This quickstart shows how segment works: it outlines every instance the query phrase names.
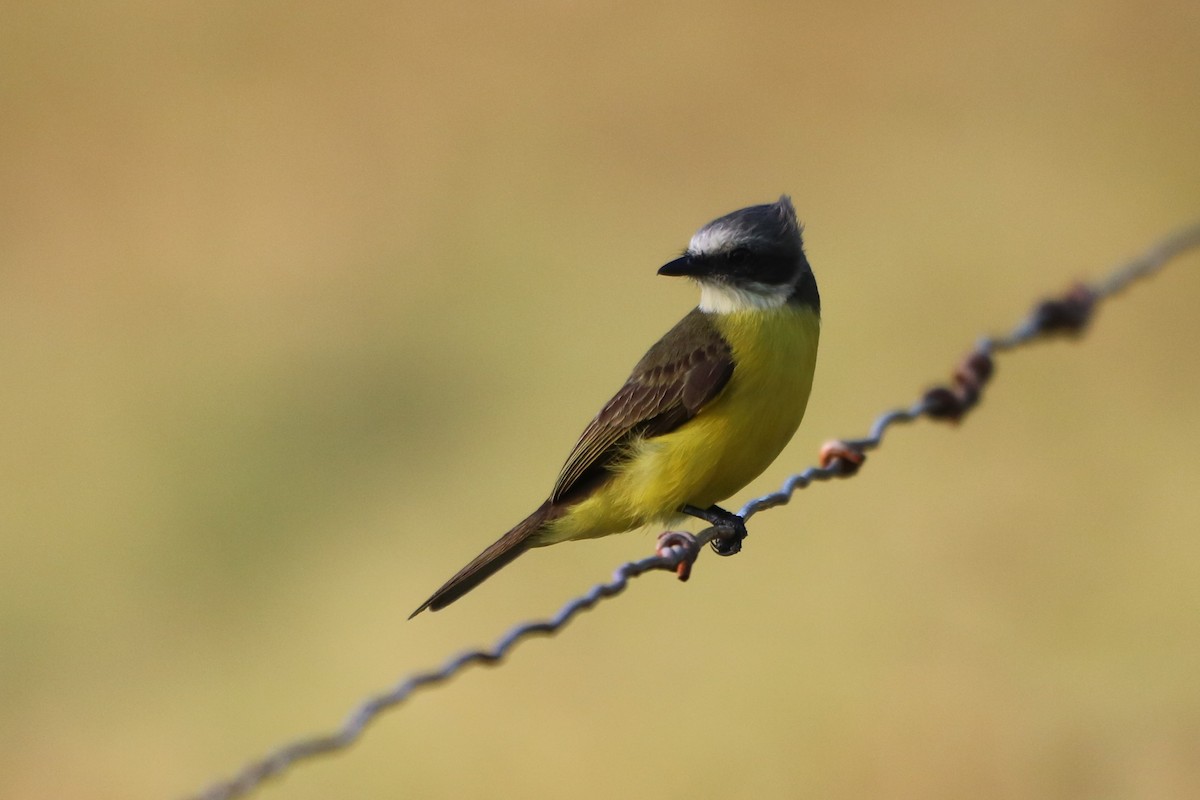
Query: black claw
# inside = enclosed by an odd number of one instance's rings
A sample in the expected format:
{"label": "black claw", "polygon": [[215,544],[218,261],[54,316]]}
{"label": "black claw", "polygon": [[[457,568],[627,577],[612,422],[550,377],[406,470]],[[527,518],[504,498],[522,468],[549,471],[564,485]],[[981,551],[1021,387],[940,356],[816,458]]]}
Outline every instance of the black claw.
{"label": "black claw", "polygon": [[747,536],[744,525],[741,530],[732,532],[729,536],[715,538],[711,540],[710,545],[715,553],[721,556],[730,556],[735,555],[741,551],[742,547],[742,540]]}
{"label": "black claw", "polygon": [[734,555],[741,551],[743,541],[748,535],[744,519],[740,516],[714,505],[706,509],[701,509],[686,504],[681,510],[686,514],[702,519],[720,530],[720,535],[711,540],[710,544],[714,552],[722,556],[729,556]]}

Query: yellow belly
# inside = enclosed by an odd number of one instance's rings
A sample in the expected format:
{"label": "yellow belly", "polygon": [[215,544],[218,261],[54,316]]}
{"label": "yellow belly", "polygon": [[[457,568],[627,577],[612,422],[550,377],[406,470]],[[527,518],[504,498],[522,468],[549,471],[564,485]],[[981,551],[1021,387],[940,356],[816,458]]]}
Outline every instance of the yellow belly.
{"label": "yellow belly", "polygon": [[665,523],[678,515],[678,509],[686,504],[704,508],[730,497],[762,473],[782,451],[801,422],[811,390],[819,336],[819,317],[810,309],[787,305],[777,309],[733,312],[716,316],[713,322],[734,351],[734,374],[720,395],[680,428],[666,435],[640,440],[631,447],[630,456],[608,482],[537,535],[537,545],[606,535],[656,523]]}

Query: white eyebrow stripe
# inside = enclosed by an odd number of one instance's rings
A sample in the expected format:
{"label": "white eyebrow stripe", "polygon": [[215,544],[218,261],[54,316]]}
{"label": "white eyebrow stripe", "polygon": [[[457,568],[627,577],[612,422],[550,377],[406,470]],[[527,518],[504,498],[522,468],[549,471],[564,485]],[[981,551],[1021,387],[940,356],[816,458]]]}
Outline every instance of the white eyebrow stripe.
{"label": "white eyebrow stripe", "polygon": [[691,238],[688,248],[688,252],[695,255],[708,254],[719,252],[727,247],[733,238],[732,230],[726,227],[719,226],[717,227],[707,227],[700,230]]}

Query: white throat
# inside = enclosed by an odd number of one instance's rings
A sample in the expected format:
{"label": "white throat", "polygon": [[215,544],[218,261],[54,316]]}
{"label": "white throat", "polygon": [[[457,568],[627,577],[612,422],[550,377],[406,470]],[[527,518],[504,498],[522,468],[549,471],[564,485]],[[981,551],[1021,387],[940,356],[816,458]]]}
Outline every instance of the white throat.
{"label": "white throat", "polygon": [[718,282],[699,281],[701,289],[700,310],[709,313],[729,313],[752,310],[765,310],[779,308],[785,304],[792,291],[791,286],[775,286],[758,283],[736,286]]}

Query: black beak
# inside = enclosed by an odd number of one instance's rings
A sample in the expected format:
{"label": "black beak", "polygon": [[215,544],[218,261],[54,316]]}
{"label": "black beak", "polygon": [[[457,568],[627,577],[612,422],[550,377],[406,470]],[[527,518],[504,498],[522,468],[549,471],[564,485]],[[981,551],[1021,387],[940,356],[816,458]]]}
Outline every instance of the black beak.
{"label": "black beak", "polygon": [[697,276],[708,272],[702,261],[686,254],[671,261],[659,268],[658,274],[666,276]]}

